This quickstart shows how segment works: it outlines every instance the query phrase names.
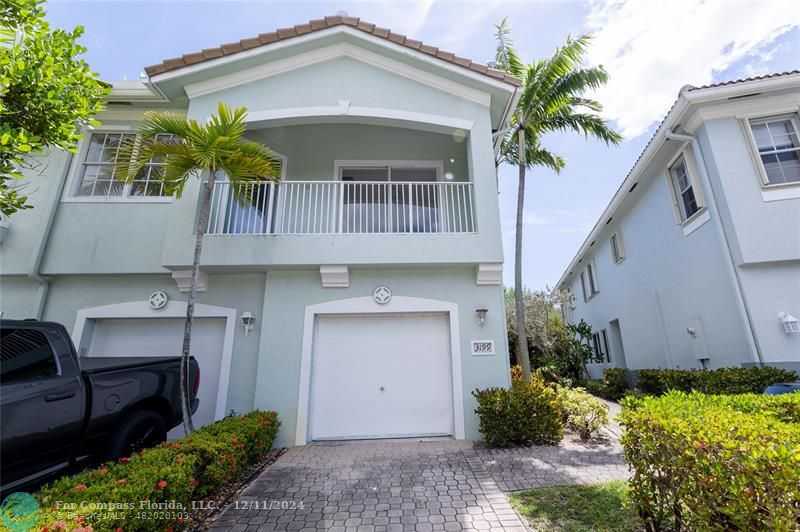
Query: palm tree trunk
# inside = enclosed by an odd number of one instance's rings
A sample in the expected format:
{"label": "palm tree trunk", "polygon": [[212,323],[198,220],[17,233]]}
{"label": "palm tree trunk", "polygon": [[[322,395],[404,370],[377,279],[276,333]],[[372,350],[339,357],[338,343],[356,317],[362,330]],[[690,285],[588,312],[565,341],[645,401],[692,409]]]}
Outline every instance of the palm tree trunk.
{"label": "palm tree trunk", "polygon": [[180,388],[184,430],[187,435],[192,433],[194,429],[191,414],[190,400],[188,388],[188,375],[191,344],[191,336],[193,323],[195,302],[197,290],[197,281],[204,237],[207,228],[210,206],[210,200],[213,190],[216,170],[212,168],[209,173],[209,178],[204,189],[196,232],[196,236],[189,296],[187,303],[186,317],[181,358]]}
{"label": "palm tree trunk", "polygon": [[526,171],[524,127],[518,128],[519,147],[518,157],[519,163],[519,176],[516,221],[515,256],[515,287],[514,291],[515,303],[515,312],[517,335],[517,360],[521,367],[523,380],[527,382],[531,381],[531,371],[525,322],[523,293],[522,270],[522,253],[523,219],[525,184]]}

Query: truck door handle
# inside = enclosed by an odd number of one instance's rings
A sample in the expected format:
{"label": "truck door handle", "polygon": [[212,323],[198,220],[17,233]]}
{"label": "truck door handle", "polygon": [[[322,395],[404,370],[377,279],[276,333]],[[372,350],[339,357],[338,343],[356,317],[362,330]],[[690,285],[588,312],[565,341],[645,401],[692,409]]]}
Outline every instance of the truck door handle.
{"label": "truck door handle", "polygon": [[73,391],[68,391],[70,392],[65,392],[46,395],[45,398],[45,402],[53,402],[62,400],[74,397],[77,392]]}

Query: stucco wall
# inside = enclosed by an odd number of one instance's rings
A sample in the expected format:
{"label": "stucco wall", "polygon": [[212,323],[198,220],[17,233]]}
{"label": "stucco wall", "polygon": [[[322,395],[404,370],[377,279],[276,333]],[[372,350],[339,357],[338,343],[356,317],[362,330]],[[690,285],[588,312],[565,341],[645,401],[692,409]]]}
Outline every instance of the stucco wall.
{"label": "stucco wall", "polygon": [[[348,298],[370,295],[375,287],[383,284],[389,286],[395,296],[407,296],[433,299],[456,303],[459,307],[464,410],[466,437],[473,440],[480,438],[474,413],[475,403],[470,392],[477,388],[508,385],[509,378],[502,291],[500,286],[475,286],[474,270],[465,268],[454,269],[362,270],[351,271],[350,288],[321,289],[318,272],[268,272],[263,313],[265,323],[261,341],[262,358],[259,363],[255,400],[256,408],[277,410],[281,415],[282,427],[276,445],[293,445],[295,436],[300,370],[300,350],[302,342],[304,312],[307,305]],[[497,355],[474,357],[470,355],[469,339],[495,339]],[[487,320],[483,328],[479,327],[474,314],[476,308],[489,308]]]}
{"label": "stucco wall", "polygon": [[[687,236],[676,222],[665,172],[667,156],[663,156],[637,188],[635,202],[626,210],[617,214],[593,247],[594,251],[582,261],[583,268],[591,258],[595,260],[600,292],[588,302],[583,301],[580,279],[577,274],[572,281],[571,288],[576,297],[576,309],[572,312],[573,321],[584,319],[597,331],[604,328],[611,332],[609,321],[619,319],[626,362],[629,369],[668,367],[700,368],[687,329],[700,320],[710,356],[709,365],[715,367],[735,365],[752,360],[747,347],[742,323],[737,312],[713,218]],[[614,263],[609,242],[610,234],[621,227],[626,257],[619,265]],[[596,377],[601,373],[602,366],[592,368]],[[612,365],[616,365],[614,349],[612,345]]]}

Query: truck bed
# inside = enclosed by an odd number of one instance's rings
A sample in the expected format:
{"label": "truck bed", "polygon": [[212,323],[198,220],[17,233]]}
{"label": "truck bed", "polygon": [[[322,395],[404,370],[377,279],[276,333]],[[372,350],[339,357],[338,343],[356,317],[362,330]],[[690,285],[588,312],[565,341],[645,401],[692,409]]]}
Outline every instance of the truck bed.
{"label": "truck bed", "polygon": [[79,357],[78,359],[82,371],[87,374],[95,374],[110,371],[127,369],[136,367],[137,368],[161,364],[167,362],[173,362],[181,360],[179,356],[172,356],[158,357],[146,356],[144,357]]}

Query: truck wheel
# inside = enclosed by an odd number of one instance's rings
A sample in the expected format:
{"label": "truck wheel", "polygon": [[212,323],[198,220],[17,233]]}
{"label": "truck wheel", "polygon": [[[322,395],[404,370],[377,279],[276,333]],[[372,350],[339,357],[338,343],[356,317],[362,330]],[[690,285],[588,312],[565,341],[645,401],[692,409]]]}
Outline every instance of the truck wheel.
{"label": "truck wheel", "polygon": [[154,446],[166,440],[166,432],[165,423],[162,417],[153,411],[140,411],[129,414],[117,430],[110,447],[109,458],[113,460],[133,454],[145,448]]}

